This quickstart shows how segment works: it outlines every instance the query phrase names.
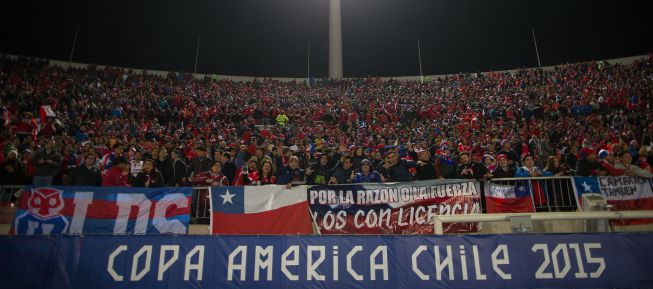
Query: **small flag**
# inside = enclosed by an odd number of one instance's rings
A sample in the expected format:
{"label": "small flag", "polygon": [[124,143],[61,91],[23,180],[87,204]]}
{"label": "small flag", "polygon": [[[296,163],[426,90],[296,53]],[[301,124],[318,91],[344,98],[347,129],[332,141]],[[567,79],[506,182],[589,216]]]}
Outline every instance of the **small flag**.
{"label": "small flag", "polygon": [[528,182],[522,182],[517,183],[516,185],[498,185],[490,183],[488,185],[488,190],[485,197],[486,201],[487,213],[501,213],[524,212],[535,212],[534,206]]}
{"label": "small flag", "polygon": [[41,121],[42,123],[46,123],[47,117],[56,117],[56,114],[52,109],[50,105],[42,105],[40,108],[40,115]]}

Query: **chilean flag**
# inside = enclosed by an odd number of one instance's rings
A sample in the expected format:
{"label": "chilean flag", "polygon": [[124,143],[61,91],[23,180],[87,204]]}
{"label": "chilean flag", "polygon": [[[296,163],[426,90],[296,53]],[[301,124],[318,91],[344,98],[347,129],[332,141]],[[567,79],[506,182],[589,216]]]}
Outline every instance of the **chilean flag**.
{"label": "chilean flag", "polygon": [[47,119],[47,117],[56,117],[56,114],[50,105],[44,105],[40,106],[40,118],[42,123],[45,123]]}
{"label": "chilean flag", "polygon": [[520,213],[535,212],[532,196],[531,196],[528,182],[519,182],[515,185],[500,185],[489,183],[487,184],[488,188],[485,198],[486,201],[487,213]]}
{"label": "chilean flag", "polygon": [[[653,179],[649,179],[636,177],[629,177],[625,176],[613,177],[601,176],[603,177],[574,177],[574,181],[577,191],[579,200],[582,200],[582,194],[589,193],[597,193],[602,195],[611,206],[610,211],[617,211],[653,210]],[[653,219],[632,219],[628,220],[611,220],[611,223],[616,226],[636,225],[649,224],[653,223]]]}
{"label": "chilean flag", "polygon": [[287,189],[280,185],[268,185],[264,186],[218,187],[210,187],[211,207],[211,234],[255,235],[264,234],[268,235],[277,234],[313,234],[313,228],[307,199],[306,186],[300,186]]}

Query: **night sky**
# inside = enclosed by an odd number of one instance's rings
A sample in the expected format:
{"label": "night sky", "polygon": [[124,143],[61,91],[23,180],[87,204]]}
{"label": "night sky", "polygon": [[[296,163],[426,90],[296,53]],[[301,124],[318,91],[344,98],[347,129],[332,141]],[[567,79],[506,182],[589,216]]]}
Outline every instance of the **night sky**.
{"label": "night sky", "polygon": [[[328,0],[200,0],[178,1],[162,0],[136,1],[120,0],[78,1],[41,1],[26,0],[3,4],[0,19],[3,29],[0,52],[68,61],[77,25],[79,30],[73,61],[138,68],[193,72],[197,39],[201,35],[197,73],[258,76],[307,77],[307,44],[310,40],[311,77],[328,76]],[[421,39],[423,74],[438,74],[485,71],[538,66],[530,28],[535,30],[543,66],[572,62],[647,54],[653,50],[653,20],[645,1],[581,1],[545,0],[529,1],[349,0],[342,0],[343,66],[345,77],[390,76],[419,75],[417,38]]]}

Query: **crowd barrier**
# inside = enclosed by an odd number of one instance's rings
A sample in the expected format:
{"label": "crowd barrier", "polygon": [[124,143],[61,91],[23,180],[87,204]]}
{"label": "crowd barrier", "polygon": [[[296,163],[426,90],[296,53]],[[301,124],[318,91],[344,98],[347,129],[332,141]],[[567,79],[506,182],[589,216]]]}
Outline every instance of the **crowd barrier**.
{"label": "crowd barrier", "polygon": [[[572,182],[572,177],[543,177],[539,178],[499,178],[485,181],[481,188],[483,195],[488,183],[500,185],[508,185],[513,186],[522,183],[540,182],[539,188],[544,192],[545,198],[540,194],[534,194],[532,185],[526,186],[529,190],[536,202],[535,209],[538,211],[576,211],[578,207]],[[193,187],[191,213],[191,224],[210,224],[210,203],[208,187]],[[0,187],[0,207],[5,206],[10,206],[17,203],[24,186],[10,185],[4,185]]]}
{"label": "crowd barrier", "polygon": [[[420,186],[424,185],[429,192],[437,189],[432,185],[474,183],[480,196],[480,211],[476,203],[468,202],[470,210],[459,214],[484,214],[488,212],[495,213],[487,210],[485,201],[490,189],[498,186],[511,189],[513,194],[519,189],[527,191],[529,196],[527,203],[533,205],[532,212],[571,212],[582,211],[579,198],[579,193],[598,193],[602,190],[608,192],[604,197],[608,206],[614,206],[613,211],[653,210],[653,208],[638,205],[642,199],[652,199],[651,187],[653,184],[651,179],[647,179],[624,177],[565,177],[515,178],[500,178],[482,181],[464,180],[436,180],[425,183],[416,182],[408,183],[358,184],[307,187],[309,191],[322,189],[340,191],[370,190],[374,190],[380,187],[402,189],[402,187]],[[192,187],[189,199],[189,224],[211,224],[212,208],[210,195],[211,187]],[[9,216],[16,208],[25,186],[9,185],[2,185],[0,191],[0,224],[9,224],[13,215]],[[369,211],[377,210],[378,214],[378,223],[381,224],[381,211],[378,207],[379,203],[369,203],[377,207],[364,208],[358,205],[357,211],[352,211],[352,207],[346,203],[342,203],[343,210],[350,210],[342,215],[349,214],[347,222],[353,223],[351,219],[360,210],[365,210],[365,214],[360,214],[361,219],[368,216]],[[315,222],[319,221],[326,225],[330,221],[329,210],[334,215],[339,212],[334,210],[333,206],[327,204],[324,210],[314,211],[320,207],[311,204],[312,216]],[[411,222],[418,222],[418,218],[413,219],[413,209],[416,217],[421,208],[411,208],[406,207],[399,212],[399,219],[409,213]],[[382,209],[391,213],[389,220],[395,221],[397,208],[392,206]],[[272,187],[244,187],[248,190],[271,191]],[[428,223],[433,223],[430,207],[423,206],[429,215]],[[616,195],[620,193],[627,194],[631,191],[637,192],[638,196]],[[443,217],[451,222],[456,220],[456,216]],[[637,221],[624,221],[620,224],[636,224]],[[530,212],[528,211],[503,211],[507,212]],[[646,224],[652,220],[640,222]],[[466,210],[465,203],[460,203]],[[456,204],[450,203],[451,209]],[[373,221],[377,216],[371,215]],[[431,198],[437,197],[435,193]],[[420,213],[425,214],[424,209]]]}

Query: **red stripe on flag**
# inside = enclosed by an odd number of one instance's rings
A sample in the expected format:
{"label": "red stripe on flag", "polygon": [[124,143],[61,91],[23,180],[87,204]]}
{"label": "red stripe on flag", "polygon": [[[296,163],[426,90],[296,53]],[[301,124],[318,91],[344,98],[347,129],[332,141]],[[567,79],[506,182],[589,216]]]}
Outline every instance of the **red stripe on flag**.
{"label": "red stripe on flag", "polygon": [[212,212],[212,233],[217,234],[234,235],[241,234],[245,235],[268,234],[312,234],[313,230],[308,203],[307,201],[273,210],[258,213],[244,214],[229,214]]}
{"label": "red stripe on flag", "polygon": [[[118,212],[118,207],[115,201],[99,200],[93,200],[93,202],[87,207],[86,218],[114,219],[117,218]],[[169,218],[180,215],[190,214],[190,209],[191,197],[187,197],[187,207],[180,207],[173,205],[166,208],[165,218]],[[74,199],[66,198],[64,201],[64,207],[59,214],[65,216],[73,216],[75,208]],[[138,216],[137,206],[132,206],[130,212],[129,220],[136,220]],[[154,218],[154,214],[157,201],[151,201],[150,211],[147,213],[150,219]],[[19,206],[20,209],[27,210],[26,198],[21,198],[21,202]]]}
{"label": "red stripe on flag", "polygon": [[486,205],[487,213],[506,213],[533,212],[535,211],[530,197],[516,198],[505,199],[501,198],[495,198],[486,196]]}
{"label": "red stripe on flag", "polygon": [[[608,204],[612,205],[611,211],[628,211],[649,210],[653,210],[653,198],[640,198],[642,199],[623,200],[619,201],[611,200],[608,201]],[[649,224],[653,223],[653,219],[632,219],[628,220],[615,220],[611,221],[613,225],[620,226]]]}

